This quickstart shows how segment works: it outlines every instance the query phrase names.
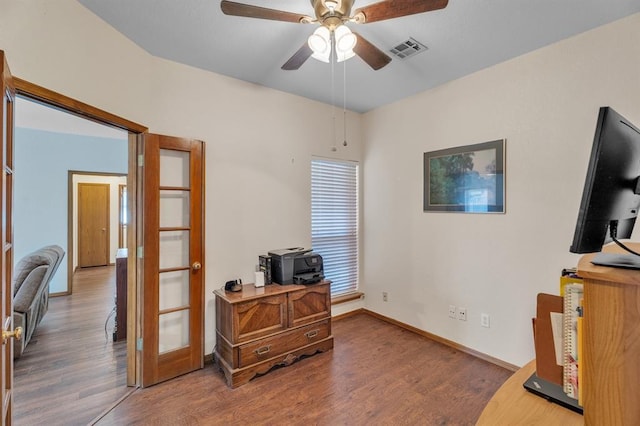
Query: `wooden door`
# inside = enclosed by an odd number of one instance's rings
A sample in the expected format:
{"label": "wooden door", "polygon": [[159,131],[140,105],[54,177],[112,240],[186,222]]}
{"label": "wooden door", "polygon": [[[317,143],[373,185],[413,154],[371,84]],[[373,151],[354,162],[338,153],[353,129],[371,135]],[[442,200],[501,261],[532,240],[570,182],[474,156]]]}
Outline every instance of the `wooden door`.
{"label": "wooden door", "polygon": [[13,245],[13,147],[14,140],[13,135],[15,90],[4,52],[0,50],[0,90],[2,94],[2,102],[0,106],[0,115],[2,122],[0,155],[2,167],[2,182],[0,186],[0,213],[2,217],[0,235],[1,249],[0,262],[0,271],[2,284],[1,307],[2,341],[1,390],[2,406],[2,425],[10,425],[12,413],[13,383],[13,338],[20,338],[21,328],[13,330],[13,304],[12,293]]}
{"label": "wooden door", "polygon": [[109,264],[109,200],[110,184],[86,183],[78,183],[78,266],[82,267],[105,266]]}
{"label": "wooden door", "polygon": [[143,138],[142,226],[143,245],[138,254],[142,259],[143,282],[142,307],[143,338],[142,345],[142,386],[148,386],[203,367],[203,312],[204,256],[203,243],[204,233],[203,210],[204,178],[204,144],[200,141],[150,134],[145,134]]}

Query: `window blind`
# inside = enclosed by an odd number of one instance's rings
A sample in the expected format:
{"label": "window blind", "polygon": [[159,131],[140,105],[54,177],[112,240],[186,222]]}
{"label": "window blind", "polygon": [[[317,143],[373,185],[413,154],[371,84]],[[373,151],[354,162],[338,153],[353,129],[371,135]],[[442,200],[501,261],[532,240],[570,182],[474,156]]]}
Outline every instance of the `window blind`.
{"label": "window blind", "polygon": [[312,159],[311,176],[311,211],[312,243],[313,251],[323,256],[324,270],[325,277],[332,281],[331,289],[332,297],[356,291],[358,280],[358,165],[354,162],[320,159]]}

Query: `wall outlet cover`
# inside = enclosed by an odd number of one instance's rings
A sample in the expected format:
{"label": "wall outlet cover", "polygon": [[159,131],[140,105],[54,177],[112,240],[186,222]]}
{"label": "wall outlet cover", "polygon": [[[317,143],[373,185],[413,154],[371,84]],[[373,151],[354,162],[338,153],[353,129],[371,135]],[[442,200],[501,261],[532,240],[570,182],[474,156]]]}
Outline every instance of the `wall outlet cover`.
{"label": "wall outlet cover", "polygon": [[456,311],[456,306],[452,305],[449,305],[449,317],[452,318],[456,318],[456,314],[457,310]]}
{"label": "wall outlet cover", "polygon": [[467,313],[466,308],[460,307],[458,307],[457,314],[458,319],[462,321],[466,321],[467,317]]}
{"label": "wall outlet cover", "polygon": [[481,315],[481,326],[484,327],[489,328],[490,326],[490,318],[489,314],[483,313]]}

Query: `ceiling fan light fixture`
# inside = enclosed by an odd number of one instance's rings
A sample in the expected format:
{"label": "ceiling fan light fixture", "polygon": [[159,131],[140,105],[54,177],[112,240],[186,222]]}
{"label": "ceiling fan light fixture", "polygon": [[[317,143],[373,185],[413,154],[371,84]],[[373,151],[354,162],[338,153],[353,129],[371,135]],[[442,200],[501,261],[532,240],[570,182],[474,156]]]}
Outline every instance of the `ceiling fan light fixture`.
{"label": "ceiling fan light fixture", "polygon": [[350,51],[355,47],[357,40],[356,36],[351,31],[346,25],[341,25],[334,30],[336,49],[337,52],[346,53]]}
{"label": "ceiling fan light fixture", "polygon": [[324,53],[314,53],[310,56],[315,59],[323,62],[328,63],[330,62],[330,58],[331,50],[329,49]]}
{"label": "ceiling fan light fixture", "polygon": [[336,49],[336,52],[337,62],[342,62],[347,60],[355,56],[355,52],[353,50],[349,50],[345,52],[341,52]]}
{"label": "ceiling fan light fixture", "polygon": [[370,42],[360,35],[350,33],[347,28],[339,28],[348,22],[361,24],[386,20],[428,12],[445,8],[449,0],[378,0],[359,8],[352,12],[353,3],[357,0],[310,0],[314,11],[313,16],[309,16],[260,6],[242,3],[232,0],[221,0],[220,7],[223,13],[227,15],[295,23],[316,23],[324,27],[325,36],[312,37],[282,66],[282,70],[291,70],[298,69],[311,56],[324,61],[327,57],[332,58],[332,49],[341,52],[341,58],[347,58],[351,56],[354,47],[357,42],[357,55],[373,69],[377,70],[385,66],[391,61],[390,57]]}
{"label": "ceiling fan light fixture", "polygon": [[331,48],[331,43],[330,32],[325,26],[321,26],[314,31],[314,32],[308,39],[308,44],[314,53],[322,54],[326,52],[330,52]]}

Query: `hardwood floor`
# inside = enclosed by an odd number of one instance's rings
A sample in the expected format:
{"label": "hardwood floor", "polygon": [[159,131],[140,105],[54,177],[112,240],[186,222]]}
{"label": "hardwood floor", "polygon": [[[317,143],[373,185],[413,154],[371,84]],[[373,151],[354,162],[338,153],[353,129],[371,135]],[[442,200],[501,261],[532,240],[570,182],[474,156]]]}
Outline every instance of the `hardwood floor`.
{"label": "hardwood floor", "polygon": [[15,363],[14,425],[86,425],[132,389],[126,387],[126,344],[125,340],[113,343],[111,333],[113,329],[113,317],[108,324],[109,335],[105,336],[105,323],[114,305],[115,283],[115,266],[79,270],[74,276],[73,295],[50,298],[48,311],[39,325],[24,353]]}
{"label": "hardwood floor", "polygon": [[213,365],[207,365],[204,369],[149,388],[137,390],[98,422],[100,426],[130,424],[178,425],[257,424],[281,425],[298,424],[337,425],[471,425],[475,423],[484,407],[495,391],[513,373],[504,369],[365,314],[361,314],[333,322],[335,350],[304,359],[288,367],[275,370],[236,389],[228,388],[220,371]]}
{"label": "hardwood floor", "polygon": [[[473,425],[494,392],[513,373],[504,369],[365,314],[361,314],[333,322],[334,350],[304,359],[288,367],[277,369],[236,389],[228,388],[220,371],[210,363],[201,370],[149,388],[136,390],[97,422],[98,426],[131,424],[184,425],[246,424],[391,425]],[[22,357],[15,362],[14,424],[19,425],[86,425],[133,389],[126,387],[126,350],[124,341],[115,343],[105,338],[104,323],[112,309],[115,287],[115,267],[83,269],[75,275],[73,296],[52,298],[47,313]]]}

